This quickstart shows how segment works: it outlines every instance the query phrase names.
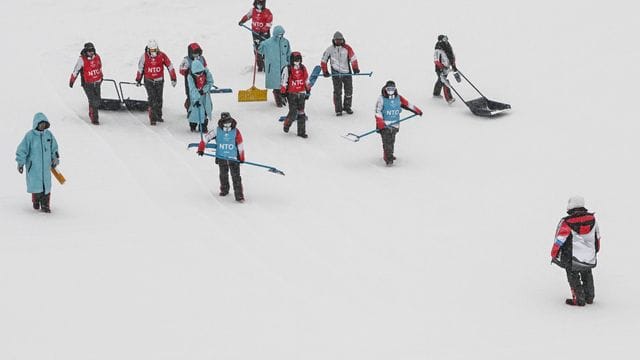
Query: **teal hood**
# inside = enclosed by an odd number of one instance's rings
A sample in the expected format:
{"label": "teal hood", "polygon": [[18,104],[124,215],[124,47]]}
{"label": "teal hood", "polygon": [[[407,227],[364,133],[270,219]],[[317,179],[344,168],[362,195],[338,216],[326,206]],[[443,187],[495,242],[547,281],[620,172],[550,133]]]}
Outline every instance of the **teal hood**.
{"label": "teal hood", "polygon": [[275,25],[273,32],[274,36],[283,36],[285,32],[284,28],[282,26],[278,25],[276,27]]}
{"label": "teal hood", "polygon": [[33,118],[33,129],[35,130],[40,122],[45,122],[49,124],[50,126],[50,123],[48,119],[45,114],[39,112],[35,114]]}

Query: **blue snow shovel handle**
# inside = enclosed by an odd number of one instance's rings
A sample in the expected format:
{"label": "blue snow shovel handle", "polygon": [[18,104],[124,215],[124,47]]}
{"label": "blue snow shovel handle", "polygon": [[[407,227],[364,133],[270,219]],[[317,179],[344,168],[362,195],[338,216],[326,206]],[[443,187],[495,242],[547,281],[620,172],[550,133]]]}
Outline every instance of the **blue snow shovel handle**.
{"label": "blue snow shovel handle", "polygon": [[[359,135],[352,133],[348,133],[347,135],[343,136],[344,138],[353,142],[357,142],[362,138],[377,132],[380,130],[376,129],[375,129]],[[417,116],[417,114],[413,114],[402,119],[389,123],[389,124],[385,126],[388,127],[399,123],[410,119],[416,116]]]}
{"label": "blue snow shovel handle", "polygon": [[259,37],[263,40],[265,40],[267,39],[260,34],[254,31],[250,28],[243,24],[240,25],[240,26],[250,31],[254,34]]}
{"label": "blue snow shovel handle", "polygon": [[217,158],[223,160],[225,160],[243,164],[255,166],[265,168],[270,172],[282,175],[284,176],[285,174],[284,172],[274,167],[257,163],[246,161],[242,162],[236,159],[219,156],[215,154],[209,153],[204,153],[204,155]]}
{"label": "blue snow shovel handle", "polygon": [[374,72],[369,72],[367,73],[356,73],[332,73],[328,75],[331,77],[341,77],[360,76],[367,76],[371,77],[373,73]]}

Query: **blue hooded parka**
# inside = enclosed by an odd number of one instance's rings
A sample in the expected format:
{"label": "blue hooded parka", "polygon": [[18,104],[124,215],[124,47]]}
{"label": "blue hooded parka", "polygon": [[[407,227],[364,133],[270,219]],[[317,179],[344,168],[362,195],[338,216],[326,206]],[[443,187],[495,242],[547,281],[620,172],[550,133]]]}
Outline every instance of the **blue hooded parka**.
{"label": "blue hooded parka", "polygon": [[273,33],[272,37],[264,41],[259,45],[258,50],[260,54],[265,56],[265,87],[268,89],[280,89],[281,85],[281,72],[282,68],[289,64],[291,52],[289,41],[283,37],[285,32],[284,28],[279,25],[274,27]]}
{"label": "blue hooded parka", "polygon": [[[203,124],[205,119],[211,119],[211,116],[213,108],[210,92],[214,84],[213,77],[210,71],[198,60],[194,60],[191,65],[191,69],[187,76],[187,80],[189,92],[190,106],[188,112],[188,120],[190,123]],[[196,85],[196,84],[193,74],[204,71],[207,79],[203,89],[204,95],[200,95],[199,90]],[[195,106],[196,102],[200,103],[200,107]]]}
{"label": "blue hooded parka", "polygon": [[58,158],[58,145],[56,140],[52,133],[48,130],[41,131],[37,130],[38,124],[42,122],[50,123],[44,114],[39,112],[34,115],[32,130],[26,133],[22,141],[18,146],[16,153],[16,160],[19,166],[24,166],[26,171],[27,193],[40,193],[49,194],[51,191],[51,171],[52,161]]}

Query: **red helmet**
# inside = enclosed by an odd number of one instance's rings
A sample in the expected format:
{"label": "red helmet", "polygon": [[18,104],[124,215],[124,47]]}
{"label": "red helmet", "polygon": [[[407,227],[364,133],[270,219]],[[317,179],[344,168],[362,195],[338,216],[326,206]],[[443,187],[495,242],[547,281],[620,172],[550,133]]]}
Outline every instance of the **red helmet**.
{"label": "red helmet", "polygon": [[202,50],[199,44],[194,42],[188,45],[188,56],[193,59],[194,55],[202,55]]}
{"label": "red helmet", "polygon": [[295,51],[291,53],[290,60],[290,64],[293,65],[294,61],[298,61],[302,62],[302,56],[300,52],[296,51]]}

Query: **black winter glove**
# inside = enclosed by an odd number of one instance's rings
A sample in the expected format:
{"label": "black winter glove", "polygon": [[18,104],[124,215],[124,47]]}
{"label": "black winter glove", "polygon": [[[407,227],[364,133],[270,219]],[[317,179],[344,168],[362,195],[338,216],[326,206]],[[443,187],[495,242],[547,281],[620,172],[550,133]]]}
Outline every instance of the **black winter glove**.
{"label": "black winter glove", "polygon": [[457,72],[455,72],[454,75],[455,80],[459,83],[461,82],[461,78],[459,73]]}
{"label": "black winter glove", "polygon": [[22,174],[24,170],[24,166],[23,165],[19,165],[18,164],[17,169],[20,174]]}
{"label": "black winter glove", "polygon": [[330,73],[325,71],[324,73],[323,71],[323,75],[326,79],[326,77],[330,77],[331,76]]}
{"label": "black winter glove", "polygon": [[308,90],[305,94],[304,98],[306,99],[304,100],[308,100],[310,96],[310,92]]}
{"label": "black winter glove", "polygon": [[358,68],[354,69],[354,73],[357,74],[361,73],[360,72],[360,69],[356,69]]}
{"label": "black winter glove", "polygon": [[201,96],[203,96],[205,93],[203,89],[199,89],[198,91]]}
{"label": "black winter glove", "polygon": [[204,155],[204,151],[197,151],[197,153],[199,156],[203,156]]}
{"label": "black winter glove", "polygon": [[202,106],[201,105],[199,101],[197,101],[194,103],[194,107],[198,108]]}
{"label": "black winter glove", "polygon": [[139,87],[142,85],[141,80],[136,80],[136,86]]}

